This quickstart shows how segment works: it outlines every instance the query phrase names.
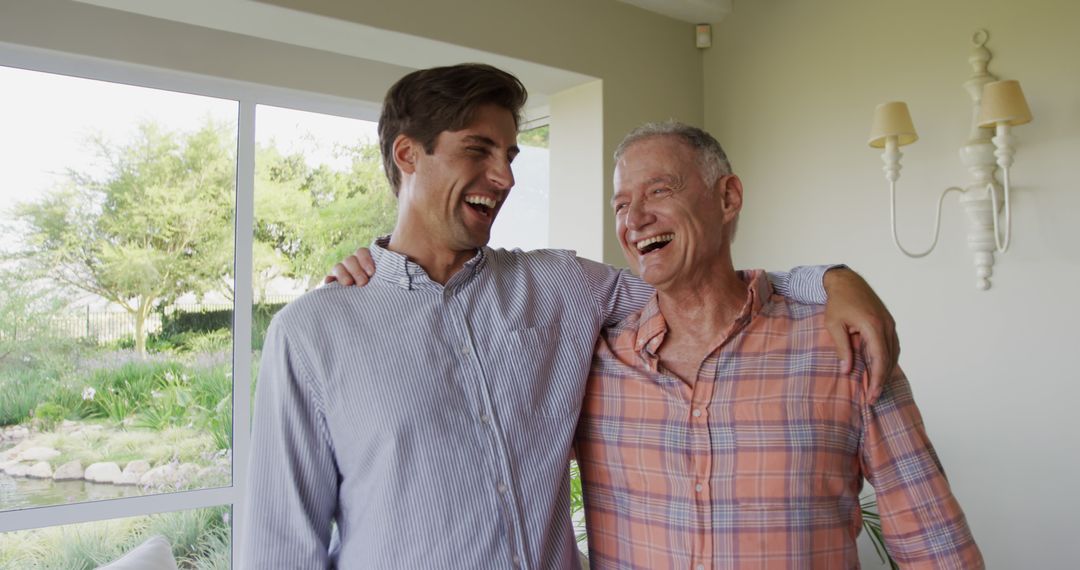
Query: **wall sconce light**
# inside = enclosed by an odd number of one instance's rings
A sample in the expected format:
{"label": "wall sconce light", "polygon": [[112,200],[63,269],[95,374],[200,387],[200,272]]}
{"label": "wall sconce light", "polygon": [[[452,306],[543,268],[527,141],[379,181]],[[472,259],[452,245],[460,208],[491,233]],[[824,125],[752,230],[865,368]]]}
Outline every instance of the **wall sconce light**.
{"label": "wall sconce light", "polygon": [[[960,150],[960,158],[974,178],[974,182],[964,188],[950,187],[944,190],[938,201],[933,240],[928,249],[919,253],[910,252],[900,244],[896,229],[895,187],[901,168],[899,147],[918,140],[907,105],[901,101],[879,104],[875,110],[869,145],[874,148],[883,148],[884,173],[890,188],[890,209],[892,236],[897,248],[911,258],[923,258],[935,248],[939,237],[942,204],[945,196],[954,191],[961,194],[960,201],[968,216],[968,244],[974,255],[977,289],[989,290],[995,251],[1002,254],[1008,249],[1011,233],[1009,170],[1013,162],[1015,138],[1010,132],[1011,127],[1032,121],[1031,113],[1018,82],[1013,80],[1000,81],[986,70],[992,55],[984,46],[989,37],[987,30],[977,30],[972,39],[973,47],[969,60],[974,74],[963,84],[973,101],[972,125],[968,141]],[[1003,209],[1004,233],[999,226],[999,219]],[[1000,184],[994,174],[998,168],[1001,172]]]}

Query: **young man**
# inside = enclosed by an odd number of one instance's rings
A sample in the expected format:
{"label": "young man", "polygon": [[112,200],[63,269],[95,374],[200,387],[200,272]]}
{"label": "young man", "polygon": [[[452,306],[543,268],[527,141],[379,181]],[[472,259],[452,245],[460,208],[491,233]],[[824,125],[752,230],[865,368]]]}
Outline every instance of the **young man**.
{"label": "young man", "polygon": [[[471,568],[577,568],[577,556],[569,517],[567,463],[594,343],[602,327],[616,324],[646,302],[653,290],[623,271],[555,250],[525,252],[486,249],[492,223],[512,187],[518,116],[527,95],[517,78],[489,66],[471,64],[413,72],[394,85],[387,95],[379,127],[385,169],[400,203],[394,233],[370,248],[376,267],[366,288],[326,287],[308,293],[277,314],[267,334],[255,403],[246,533],[242,538],[245,564],[253,568],[374,567]],[[889,319],[872,292],[869,312],[856,302],[855,314]],[[336,519],[341,543],[330,550],[330,528]],[[808,270],[800,279],[820,282],[821,271]],[[884,334],[873,337],[885,347]],[[868,294],[856,286],[854,296]]]}
{"label": "young man", "polygon": [[645,125],[628,135],[616,152],[614,208],[619,241],[632,270],[658,291],[641,311],[601,333],[581,415],[577,448],[585,496],[592,569],[649,568],[733,569],[738,568],[855,568],[859,563],[855,539],[861,527],[859,495],[864,477],[875,486],[886,546],[903,568],[982,569],[982,558],[924,429],[906,379],[898,368],[875,405],[870,405],[863,362],[851,374],[838,365],[820,306],[806,305],[774,294],[762,271],[735,272],[730,248],[744,192],[716,139],[699,129],[676,123]]}

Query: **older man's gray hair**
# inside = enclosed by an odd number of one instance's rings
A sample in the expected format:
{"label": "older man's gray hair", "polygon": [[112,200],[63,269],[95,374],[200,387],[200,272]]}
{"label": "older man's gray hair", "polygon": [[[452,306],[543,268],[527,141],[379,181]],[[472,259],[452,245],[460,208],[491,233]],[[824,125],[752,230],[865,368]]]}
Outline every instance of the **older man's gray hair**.
{"label": "older man's gray hair", "polygon": [[667,121],[646,123],[636,128],[626,135],[617,148],[614,157],[617,163],[627,149],[635,143],[647,139],[660,136],[675,136],[697,151],[699,163],[704,181],[709,188],[713,187],[720,177],[732,173],[731,167],[725,152],[717,140],[704,130],[676,121]]}
{"label": "older man's gray hair", "polygon": [[[672,136],[686,143],[697,152],[699,166],[703,180],[708,188],[713,188],[721,176],[732,174],[732,170],[725,152],[717,140],[704,130],[677,121],[670,120],[662,122],[650,122],[637,127],[625,136],[616,149],[614,156],[616,164],[628,148],[637,142],[660,136]],[[738,214],[727,227],[728,240],[733,242],[737,231]]]}

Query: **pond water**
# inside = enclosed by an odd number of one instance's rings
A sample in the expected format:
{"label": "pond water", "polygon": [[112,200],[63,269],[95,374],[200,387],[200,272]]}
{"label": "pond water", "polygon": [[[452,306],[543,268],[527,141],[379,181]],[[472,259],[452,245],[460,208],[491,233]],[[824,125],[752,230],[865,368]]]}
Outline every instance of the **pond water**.
{"label": "pond water", "polygon": [[121,486],[88,482],[83,480],[73,481],[54,481],[50,479],[40,479],[13,477],[0,473],[0,510],[8,510],[110,499],[140,495],[144,493],[140,486]]}

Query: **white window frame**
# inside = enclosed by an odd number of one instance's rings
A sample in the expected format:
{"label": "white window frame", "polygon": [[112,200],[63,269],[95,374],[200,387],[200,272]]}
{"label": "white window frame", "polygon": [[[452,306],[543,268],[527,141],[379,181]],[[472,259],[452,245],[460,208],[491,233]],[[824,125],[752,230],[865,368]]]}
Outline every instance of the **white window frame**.
{"label": "white window frame", "polygon": [[0,66],[238,101],[235,227],[234,247],[233,398],[232,485],[225,487],[29,508],[0,512],[0,532],[4,532],[218,506],[232,505],[232,566],[240,567],[239,549],[235,547],[244,527],[243,504],[250,447],[249,423],[251,406],[250,387],[253,290],[252,285],[256,105],[268,105],[376,122],[380,107],[377,103],[171,70],[34,48],[0,42]]}

